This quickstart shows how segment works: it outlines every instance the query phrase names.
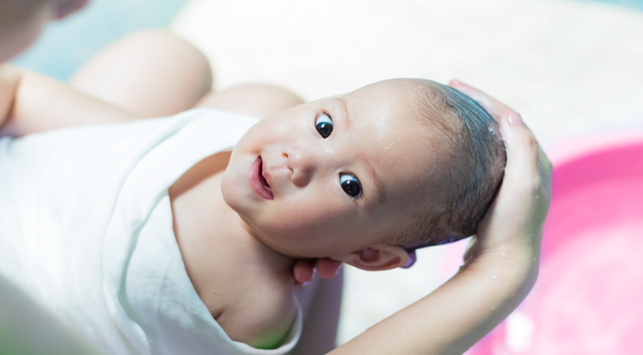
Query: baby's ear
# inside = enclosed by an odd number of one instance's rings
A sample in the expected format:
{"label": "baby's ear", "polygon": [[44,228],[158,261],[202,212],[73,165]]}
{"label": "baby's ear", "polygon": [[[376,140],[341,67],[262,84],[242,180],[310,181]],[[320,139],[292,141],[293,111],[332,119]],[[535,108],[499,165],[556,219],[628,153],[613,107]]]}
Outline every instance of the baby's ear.
{"label": "baby's ear", "polygon": [[331,259],[344,262],[358,268],[369,271],[378,271],[391,269],[403,266],[407,263],[409,256],[408,252],[401,247],[382,244],[379,244],[348,254],[340,256],[331,257]]}

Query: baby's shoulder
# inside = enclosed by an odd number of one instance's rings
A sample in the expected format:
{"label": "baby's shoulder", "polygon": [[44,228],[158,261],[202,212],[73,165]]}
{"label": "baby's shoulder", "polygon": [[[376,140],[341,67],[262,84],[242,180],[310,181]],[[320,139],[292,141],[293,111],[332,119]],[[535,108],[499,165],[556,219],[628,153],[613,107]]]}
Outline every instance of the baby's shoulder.
{"label": "baby's shoulder", "polygon": [[274,348],[280,346],[296,319],[298,308],[293,292],[293,282],[289,275],[280,275],[269,270],[254,270],[251,266],[235,282],[230,284],[229,293],[226,304],[222,306],[219,314],[212,314],[232,340],[240,341],[259,348]]}

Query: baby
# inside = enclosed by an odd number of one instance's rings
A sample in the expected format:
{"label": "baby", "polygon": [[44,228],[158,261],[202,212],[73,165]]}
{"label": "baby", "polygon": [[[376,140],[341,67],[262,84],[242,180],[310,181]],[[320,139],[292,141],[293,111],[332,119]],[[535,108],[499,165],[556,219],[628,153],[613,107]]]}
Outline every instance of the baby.
{"label": "baby", "polygon": [[[225,324],[225,317],[218,318],[221,295],[210,291],[224,288],[219,278],[212,278],[212,270],[221,269],[222,260],[230,259],[230,267],[236,265],[237,255],[221,248],[225,240],[261,241],[273,259],[263,261],[261,267],[292,264],[291,258],[328,258],[368,270],[383,270],[410,265],[409,252],[419,247],[450,242],[473,234],[492,200],[501,180],[504,158],[501,141],[495,133],[497,124],[477,103],[453,89],[430,81],[413,79],[399,79],[376,83],[347,94],[307,103],[269,117],[252,126],[241,138],[229,158],[212,156],[186,172],[169,190],[174,216],[174,229],[188,273],[199,295],[220,323]],[[289,291],[268,302],[284,306],[275,316],[293,319],[289,295],[292,282],[288,279],[278,283]],[[245,287],[260,281],[250,278],[231,297],[239,297]]]}
{"label": "baby", "polygon": [[[295,258],[328,258],[368,270],[382,270],[409,265],[409,249],[456,240],[473,233],[493,197],[502,176],[504,157],[499,138],[494,133],[495,122],[473,101],[453,89],[425,80],[399,79],[373,84],[345,95],[319,100],[292,108],[258,122],[224,113],[198,110],[174,118],[135,122],[124,126],[94,126],[29,136],[17,141],[4,140],[0,146],[0,170],[3,176],[2,235],[15,235],[22,230],[21,242],[2,244],[8,275],[28,277],[16,267],[21,261],[6,262],[18,254],[40,261],[46,256],[30,251],[17,251],[15,245],[54,240],[56,234],[63,245],[47,244],[48,264],[64,263],[67,248],[83,250],[69,271],[83,263],[100,256],[98,251],[114,250],[102,267],[108,269],[120,253],[133,253],[127,265],[113,266],[116,272],[152,277],[145,272],[135,273],[135,266],[156,255],[138,256],[155,243],[151,235],[164,233],[159,226],[171,221],[189,281],[211,315],[232,339],[265,348],[282,345],[298,314],[293,292],[292,264]],[[198,160],[187,153],[173,151],[175,157],[163,156],[164,162],[170,166],[178,154],[184,162],[177,168],[159,169],[148,157],[180,149],[178,142],[183,142],[185,150],[199,151],[199,144],[187,145],[186,139],[221,140],[215,129],[223,130],[229,119],[238,121],[232,127],[249,127],[230,153],[223,151]],[[194,161],[194,165],[169,186],[168,205],[141,203],[148,198],[143,185],[132,183],[139,177],[151,189],[172,179],[174,171]],[[53,271],[37,282],[40,295],[62,292],[42,288],[66,276]],[[69,239],[72,234],[86,234],[105,229],[108,235],[96,241]],[[40,219],[20,217],[39,208],[23,201],[31,200],[40,205]],[[105,172],[123,171],[124,180],[113,187],[110,182],[117,178]],[[134,238],[118,241],[112,238],[130,234],[138,238],[136,247],[129,247]],[[137,145],[145,145],[145,158],[129,158],[138,154]],[[147,153],[146,140],[152,139],[157,153]],[[133,164],[151,171],[141,178]],[[30,231],[29,226],[50,225],[45,231]],[[48,193],[28,192],[40,184]],[[128,226],[140,218],[148,223]],[[120,197],[112,206],[109,195]],[[119,213],[134,214],[119,220]],[[72,154],[79,166],[68,161]],[[42,199],[53,206],[47,211]],[[130,297],[142,297],[142,290]]]}
{"label": "baby", "polygon": [[[261,348],[291,349],[301,325],[301,313],[292,294],[294,282],[292,271],[294,259],[313,258],[343,262],[371,271],[412,265],[414,248],[448,242],[473,234],[491,202],[501,181],[504,156],[495,121],[474,101],[451,88],[427,80],[399,79],[376,83],[350,93],[297,106],[258,122],[250,117],[209,110],[191,111],[176,117],[140,121],[127,124],[65,129],[14,140],[5,138],[0,145],[0,172],[2,179],[1,223],[3,272],[16,281],[31,277],[33,295],[76,325],[110,352],[212,352],[207,341],[219,325],[230,338]],[[3,108],[2,132],[20,136],[40,130],[37,125],[22,125],[21,118],[34,123],[34,116],[20,115],[38,103],[20,80],[5,81],[3,96],[15,105]],[[231,347],[216,348],[222,353],[254,352],[233,341]],[[43,263],[44,269],[31,266],[33,255],[47,255],[53,263]],[[77,280],[73,290],[62,290],[66,277],[88,282],[86,291]],[[2,79],[20,77],[13,68],[3,68]],[[99,316],[70,313],[104,307]],[[23,212],[36,211],[37,220],[20,221]],[[164,264],[161,274],[147,273],[160,259]],[[29,247],[44,242],[39,253],[30,254]],[[73,90],[58,86],[50,94],[65,98],[59,90]],[[101,331],[108,318],[114,327]],[[92,303],[96,294],[105,304]]]}

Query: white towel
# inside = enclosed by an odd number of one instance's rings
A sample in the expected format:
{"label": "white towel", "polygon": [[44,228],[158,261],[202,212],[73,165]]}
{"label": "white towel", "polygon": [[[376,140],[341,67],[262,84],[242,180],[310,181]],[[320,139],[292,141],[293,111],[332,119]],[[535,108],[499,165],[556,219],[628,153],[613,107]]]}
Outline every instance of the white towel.
{"label": "white towel", "polygon": [[190,283],[172,229],[172,215],[167,188],[190,167],[209,155],[232,148],[249,127],[256,123],[257,118],[211,109],[196,109],[172,117],[143,120],[125,124],[77,127],[31,135],[18,139],[0,138],[0,272],[89,338],[109,354],[285,354],[294,347],[300,335],[302,322],[301,310],[284,344],[276,350],[260,350],[230,339],[212,317]]}

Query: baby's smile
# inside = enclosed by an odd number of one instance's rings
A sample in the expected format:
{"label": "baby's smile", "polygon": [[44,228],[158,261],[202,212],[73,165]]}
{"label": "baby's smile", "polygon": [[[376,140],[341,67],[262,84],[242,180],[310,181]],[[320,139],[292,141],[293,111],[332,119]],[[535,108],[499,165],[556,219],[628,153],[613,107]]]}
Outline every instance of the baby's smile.
{"label": "baby's smile", "polygon": [[250,184],[258,195],[267,200],[273,200],[274,198],[269,182],[267,181],[265,168],[261,156],[259,156],[252,165],[250,171],[249,176]]}
{"label": "baby's smile", "polygon": [[[262,164],[261,165],[261,174],[262,182],[264,183],[264,187],[268,190],[271,191],[271,187],[269,181],[271,181],[272,180],[270,175],[264,164],[263,165],[263,160],[261,160]],[[260,156],[259,159],[262,159]]]}

